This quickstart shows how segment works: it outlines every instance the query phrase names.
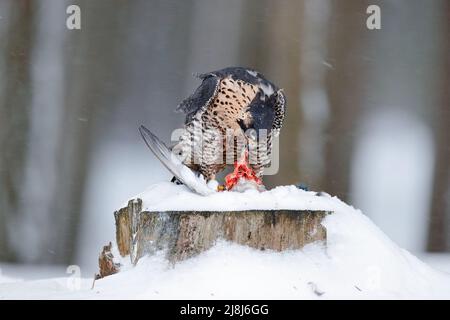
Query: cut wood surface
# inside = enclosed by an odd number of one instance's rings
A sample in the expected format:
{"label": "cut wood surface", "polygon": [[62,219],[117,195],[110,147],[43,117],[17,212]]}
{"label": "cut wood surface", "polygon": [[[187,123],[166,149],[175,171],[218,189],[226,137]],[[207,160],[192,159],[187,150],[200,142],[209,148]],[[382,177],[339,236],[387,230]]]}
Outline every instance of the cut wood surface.
{"label": "cut wood surface", "polygon": [[115,212],[116,232],[116,240],[119,251],[122,256],[129,255],[134,265],[143,255],[150,255],[160,250],[165,250],[169,261],[176,262],[194,256],[212,247],[217,240],[221,239],[262,250],[270,250],[281,251],[291,249],[299,249],[307,244],[317,241],[326,242],[326,228],[320,223],[328,212],[324,211],[290,210],[258,210],[214,212],[206,211],[174,211],[158,212],[142,211],[142,199],[135,199],[129,201],[127,206]]}

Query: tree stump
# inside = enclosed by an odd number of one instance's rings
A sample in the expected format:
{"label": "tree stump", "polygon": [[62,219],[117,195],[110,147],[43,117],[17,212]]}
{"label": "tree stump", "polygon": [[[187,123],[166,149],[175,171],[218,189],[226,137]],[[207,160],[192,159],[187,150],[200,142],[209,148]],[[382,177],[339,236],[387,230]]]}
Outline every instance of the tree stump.
{"label": "tree stump", "polygon": [[176,211],[158,212],[142,211],[142,199],[129,200],[127,206],[115,212],[116,234],[116,240],[120,255],[124,257],[129,255],[134,265],[143,255],[151,255],[160,250],[165,250],[168,260],[172,262],[176,262],[196,255],[212,247],[217,240],[222,239],[261,250],[270,250],[281,251],[291,249],[299,249],[312,242],[319,241],[326,243],[326,229],[321,223],[326,214],[331,213],[326,211],[286,210],[259,210],[215,212],[203,211]]}

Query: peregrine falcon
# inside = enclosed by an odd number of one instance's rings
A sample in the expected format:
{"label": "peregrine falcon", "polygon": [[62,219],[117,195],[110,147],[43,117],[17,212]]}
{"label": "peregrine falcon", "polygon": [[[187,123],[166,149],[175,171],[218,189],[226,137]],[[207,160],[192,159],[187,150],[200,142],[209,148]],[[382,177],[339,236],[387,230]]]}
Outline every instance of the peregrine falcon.
{"label": "peregrine falcon", "polygon": [[261,186],[264,168],[270,165],[270,158],[272,150],[272,139],[279,135],[286,112],[286,98],[282,90],[269,81],[260,73],[250,68],[236,67],[230,67],[225,69],[197,75],[203,81],[193,94],[180,103],[177,110],[186,113],[184,131],[179,140],[170,150],[181,159],[183,164],[192,170],[201,174],[207,181],[215,180],[216,174],[223,170],[229,165],[234,165],[234,171],[225,178],[226,183],[223,189],[231,190],[242,177]]}

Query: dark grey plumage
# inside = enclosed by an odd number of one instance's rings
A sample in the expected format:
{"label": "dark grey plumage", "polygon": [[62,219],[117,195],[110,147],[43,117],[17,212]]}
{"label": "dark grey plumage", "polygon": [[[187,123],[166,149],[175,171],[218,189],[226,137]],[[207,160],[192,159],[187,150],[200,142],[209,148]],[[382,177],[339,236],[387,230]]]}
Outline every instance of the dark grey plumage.
{"label": "dark grey plumage", "polygon": [[232,132],[231,145],[234,149],[232,161],[237,161],[244,150],[248,149],[251,161],[250,165],[260,178],[263,173],[263,168],[269,165],[272,148],[272,138],[278,135],[282,126],[286,110],[286,99],[283,91],[269,81],[260,73],[252,69],[239,67],[231,67],[216,71],[198,75],[202,82],[192,95],[181,102],[177,109],[184,112],[186,116],[185,124],[186,132],[181,138],[179,143],[174,147],[179,153],[184,155],[183,162],[189,167],[203,174],[208,180],[214,179],[216,173],[224,169],[227,164],[233,164],[226,157],[225,151],[230,147],[230,141],[227,146],[223,138]]}

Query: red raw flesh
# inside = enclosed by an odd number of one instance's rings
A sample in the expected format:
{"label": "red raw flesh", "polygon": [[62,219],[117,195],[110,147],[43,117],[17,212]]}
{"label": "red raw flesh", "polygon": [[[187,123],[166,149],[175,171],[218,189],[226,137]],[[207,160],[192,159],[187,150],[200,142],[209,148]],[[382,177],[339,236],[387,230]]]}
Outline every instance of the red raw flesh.
{"label": "red raw flesh", "polygon": [[245,151],[244,155],[239,162],[235,162],[234,167],[234,171],[225,177],[225,185],[227,190],[231,190],[238,182],[242,178],[247,179],[245,180],[255,181],[256,183],[261,185],[262,183],[261,179],[257,177],[254,171],[248,164],[248,151]]}

